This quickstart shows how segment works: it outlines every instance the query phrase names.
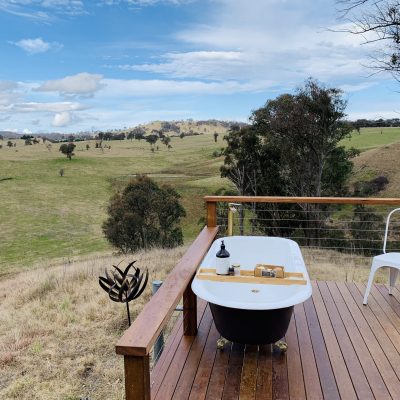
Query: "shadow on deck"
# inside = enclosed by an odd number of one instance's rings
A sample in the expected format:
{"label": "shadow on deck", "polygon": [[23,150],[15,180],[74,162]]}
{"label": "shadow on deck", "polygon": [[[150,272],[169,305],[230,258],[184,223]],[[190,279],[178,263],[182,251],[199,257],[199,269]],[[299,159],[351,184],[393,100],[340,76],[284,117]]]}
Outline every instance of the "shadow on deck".
{"label": "shadow on deck", "polygon": [[199,328],[197,336],[182,336],[182,319],[178,320],[161,356],[151,375],[151,399],[169,400],[198,399],[258,399],[262,400],[275,399],[400,399],[400,290],[395,290],[394,296],[389,296],[385,285],[374,285],[367,307],[362,305],[362,298],[365,288],[363,284],[330,282],[313,282],[313,298],[296,307],[285,339],[289,346],[286,354],[282,355],[273,351],[271,346],[249,346],[226,344],[222,351],[216,349],[216,342],[220,337],[215,327],[210,310],[206,303],[198,302],[198,313]]}

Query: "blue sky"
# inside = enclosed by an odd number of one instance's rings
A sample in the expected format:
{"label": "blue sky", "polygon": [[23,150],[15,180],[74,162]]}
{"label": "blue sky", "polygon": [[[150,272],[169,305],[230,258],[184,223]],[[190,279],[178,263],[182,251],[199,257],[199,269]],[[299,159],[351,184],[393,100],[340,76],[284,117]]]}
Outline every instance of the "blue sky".
{"label": "blue sky", "polygon": [[349,118],[400,117],[400,96],[398,85],[391,76],[374,75],[364,66],[370,63],[368,55],[373,49],[363,44],[362,38],[330,31],[343,28],[344,21],[339,20],[334,0],[99,0],[90,1],[69,0],[0,0],[0,129],[30,132],[68,132],[125,127],[154,120],[188,119],[217,119],[246,121],[251,112],[279,94],[292,91],[311,76],[328,85],[343,88],[347,101]]}

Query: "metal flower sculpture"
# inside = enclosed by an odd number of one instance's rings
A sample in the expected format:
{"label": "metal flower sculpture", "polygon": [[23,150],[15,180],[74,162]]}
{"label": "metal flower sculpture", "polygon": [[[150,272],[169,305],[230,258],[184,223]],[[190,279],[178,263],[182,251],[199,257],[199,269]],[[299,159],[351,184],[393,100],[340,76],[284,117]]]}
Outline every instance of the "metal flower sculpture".
{"label": "metal flower sculpture", "polygon": [[[118,266],[113,265],[114,270],[109,271],[105,268],[105,277],[99,276],[99,285],[107,292],[112,301],[126,303],[129,327],[131,325],[131,321],[129,307],[129,302],[134,299],[138,298],[143,292],[148,282],[148,271],[147,269],[143,272],[138,268],[134,266],[135,260],[127,265],[127,266],[123,272]],[[128,273],[132,267],[134,269],[134,273]]]}

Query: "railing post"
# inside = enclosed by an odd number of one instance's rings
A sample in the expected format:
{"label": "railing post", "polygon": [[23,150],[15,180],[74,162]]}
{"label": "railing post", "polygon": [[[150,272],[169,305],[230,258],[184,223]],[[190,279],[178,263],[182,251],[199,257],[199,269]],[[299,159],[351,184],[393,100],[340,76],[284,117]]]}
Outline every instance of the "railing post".
{"label": "railing post", "polygon": [[151,400],[150,383],[150,371],[149,354],[144,356],[124,356],[125,382],[126,400]]}
{"label": "railing post", "polygon": [[216,227],[217,225],[217,217],[216,206],[216,202],[211,202],[207,201],[207,227]]}
{"label": "railing post", "polygon": [[183,295],[183,330],[185,336],[193,336],[197,335],[197,296],[193,292],[191,288],[191,281],[186,288]]}

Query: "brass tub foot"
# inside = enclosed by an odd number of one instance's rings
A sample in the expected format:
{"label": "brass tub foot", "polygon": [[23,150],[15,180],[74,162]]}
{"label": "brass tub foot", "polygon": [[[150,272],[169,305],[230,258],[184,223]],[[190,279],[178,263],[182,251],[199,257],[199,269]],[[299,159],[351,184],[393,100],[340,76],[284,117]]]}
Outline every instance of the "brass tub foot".
{"label": "brass tub foot", "polygon": [[281,340],[279,340],[274,344],[274,348],[278,350],[282,353],[286,353],[288,348],[288,347],[287,343]]}
{"label": "brass tub foot", "polygon": [[230,341],[222,337],[221,338],[217,340],[217,348],[218,350],[222,350],[224,348],[225,344],[229,343]]}

